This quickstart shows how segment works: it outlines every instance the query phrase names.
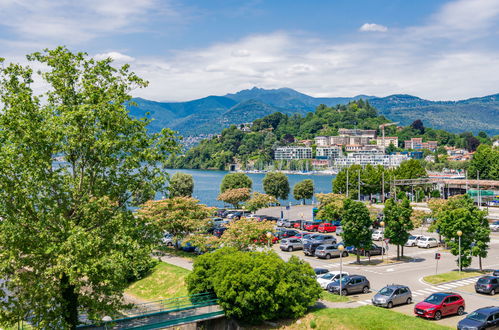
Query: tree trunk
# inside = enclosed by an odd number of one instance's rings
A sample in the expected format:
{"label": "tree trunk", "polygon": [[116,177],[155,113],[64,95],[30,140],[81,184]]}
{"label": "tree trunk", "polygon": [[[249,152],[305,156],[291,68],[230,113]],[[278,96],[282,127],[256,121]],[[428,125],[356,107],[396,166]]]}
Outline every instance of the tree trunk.
{"label": "tree trunk", "polygon": [[484,270],[482,268],[482,259],[480,255],[479,256],[479,265],[480,271]]}
{"label": "tree trunk", "polygon": [[397,244],[397,260],[400,260],[400,245]]}
{"label": "tree trunk", "polygon": [[401,249],[401,255],[403,259],[404,256],[404,247],[402,244]]}
{"label": "tree trunk", "polygon": [[357,264],[360,264],[360,256],[358,248],[356,253],[357,259]]}
{"label": "tree trunk", "polygon": [[63,272],[60,282],[61,295],[64,302],[64,311],[65,309],[64,319],[70,329],[76,329],[78,323],[78,295],[75,291],[75,286],[69,283],[69,277]]}

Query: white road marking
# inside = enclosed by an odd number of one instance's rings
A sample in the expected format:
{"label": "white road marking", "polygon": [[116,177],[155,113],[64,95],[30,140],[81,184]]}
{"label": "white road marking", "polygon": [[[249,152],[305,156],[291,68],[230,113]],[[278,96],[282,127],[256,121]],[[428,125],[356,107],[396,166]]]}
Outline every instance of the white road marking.
{"label": "white road marking", "polygon": [[370,303],[363,301],[356,301],[360,304],[367,305]]}
{"label": "white road marking", "polygon": [[391,268],[389,269],[387,269],[386,272],[392,272],[396,270],[392,268]]}
{"label": "white road marking", "polygon": [[454,288],[454,286],[450,285],[442,285],[438,287],[442,289],[447,289]]}

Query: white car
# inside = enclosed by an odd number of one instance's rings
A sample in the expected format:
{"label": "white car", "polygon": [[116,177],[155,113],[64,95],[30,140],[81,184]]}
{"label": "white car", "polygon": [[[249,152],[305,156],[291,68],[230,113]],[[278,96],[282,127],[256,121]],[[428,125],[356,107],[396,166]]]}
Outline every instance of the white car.
{"label": "white car", "polygon": [[167,246],[173,246],[173,236],[171,234],[167,233],[165,233],[162,239],[163,244],[165,244]]}
{"label": "white car", "polygon": [[423,235],[411,235],[408,239],[408,240],[405,245],[405,246],[412,247],[416,246],[420,239],[423,238]]}
{"label": "white car", "polygon": [[499,221],[495,221],[488,226],[490,226],[490,230],[495,232],[499,231]]}
{"label": "white car", "polygon": [[373,230],[372,236],[372,240],[379,241],[383,240],[384,236],[384,234],[382,230],[375,230],[374,232]]}
{"label": "white car", "polygon": [[423,248],[438,247],[438,242],[436,238],[428,237],[423,237],[419,239],[417,245],[418,247]]}
{"label": "white car", "polygon": [[[333,271],[325,274],[317,278],[317,280],[320,285],[323,289],[327,289],[328,284],[329,284],[335,281],[338,281],[340,277],[340,272],[338,271]],[[349,274],[350,273],[344,272],[342,272],[342,277],[348,276]]]}

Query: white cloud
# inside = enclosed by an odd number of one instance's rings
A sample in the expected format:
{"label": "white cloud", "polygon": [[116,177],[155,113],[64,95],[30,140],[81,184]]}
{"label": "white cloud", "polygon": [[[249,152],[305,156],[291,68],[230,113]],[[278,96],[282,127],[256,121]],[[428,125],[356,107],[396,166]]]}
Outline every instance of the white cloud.
{"label": "white cloud", "polygon": [[360,31],[365,32],[384,32],[388,31],[388,28],[385,26],[373,23],[364,23],[359,29]]}
{"label": "white cloud", "polygon": [[121,53],[119,52],[112,51],[112,52],[98,54],[94,56],[95,59],[100,60],[110,58],[117,62],[125,62],[129,63],[135,61],[135,58],[132,57]]}

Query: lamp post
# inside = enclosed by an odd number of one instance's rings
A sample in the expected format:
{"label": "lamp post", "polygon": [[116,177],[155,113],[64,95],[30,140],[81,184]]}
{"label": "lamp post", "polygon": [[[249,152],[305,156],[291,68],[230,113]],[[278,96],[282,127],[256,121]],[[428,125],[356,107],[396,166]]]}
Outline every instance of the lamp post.
{"label": "lamp post", "polygon": [[105,322],[105,329],[107,329],[107,323],[112,321],[112,318],[111,317],[106,315],[106,317],[105,315],[102,319],[103,322]]}
{"label": "lamp post", "polygon": [[459,245],[459,257],[458,261],[459,265],[459,277],[461,277],[461,241],[462,231],[460,230],[458,230],[457,233],[459,240],[458,247]]}
{"label": "lamp post", "polygon": [[[383,242],[384,240],[384,229],[385,223],[386,222],[382,221],[380,223],[381,228],[382,226],[383,236]],[[383,262],[383,258],[384,260],[383,254],[384,256],[383,250],[381,254],[382,260],[382,264]]]}
{"label": "lamp post", "polygon": [[343,244],[339,244],[341,245],[338,245],[338,249],[340,252],[340,282],[339,287],[340,289],[339,294],[342,295],[342,258],[344,249],[344,245]]}
{"label": "lamp post", "polygon": [[266,236],[268,240],[268,247],[270,250],[270,240],[272,235],[269,231],[268,233],[267,231]]}

